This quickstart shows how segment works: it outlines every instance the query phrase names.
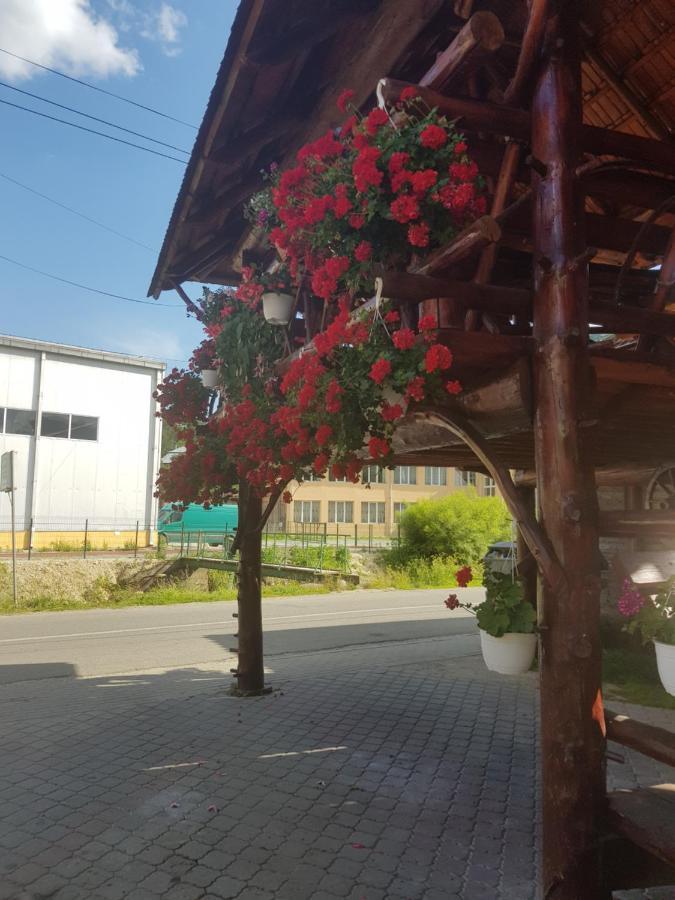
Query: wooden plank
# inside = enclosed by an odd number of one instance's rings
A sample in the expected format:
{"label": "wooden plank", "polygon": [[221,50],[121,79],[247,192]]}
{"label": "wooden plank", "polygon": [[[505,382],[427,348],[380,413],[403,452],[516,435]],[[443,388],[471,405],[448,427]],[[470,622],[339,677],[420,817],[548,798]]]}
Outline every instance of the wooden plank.
{"label": "wooden plank", "polygon": [[675,733],[664,729],[635,720],[625,715],[605,709],[605,717],[608,740],[621,744],[637,751],[668,766],[675,767]]}
{"label": "wooden plank", "polygon": [[481,249],[500,240],[501,236],[501,229],[498,223],[490,216],[483,216],[467,227],[448,244],[431,253],[418,265],[411,270],[415,273],[425,275],[432,275],[455,264]]}
{"label": "wooden plank", "polygon": [[666,863],[675,867],[675,785],[663,784],[647,788],[611,792],[607,797],[607,822],[611,829],[626,837],[637,845]]}
{"label": "wooden plank", "polygon": [[627,384],[637,384],[670,387],[675,387],[675,367],[630,359],[631,352],[616,351],[610,356],[608,351],[598,348],[592,350],[592,365],[598,381],[615,381]]}
{"label": "wooden plank", "polygon": [[[610,536],[617,537],[622,536],[645,537],[649,536],[656,537],[660,536],[667,537],[675,536],[675,511],[629,510],[622,510],[618,511],[601,511],[599,521],[600,533],[604,536]],[[671,764],[675,766],[675,760]]]}

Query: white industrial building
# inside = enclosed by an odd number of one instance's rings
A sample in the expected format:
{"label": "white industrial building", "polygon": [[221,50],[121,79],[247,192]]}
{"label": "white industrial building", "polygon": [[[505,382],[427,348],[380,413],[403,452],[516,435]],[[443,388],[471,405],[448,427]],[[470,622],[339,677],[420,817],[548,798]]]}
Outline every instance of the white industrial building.
{"label": "white industrial building", "polygon": [[[161,424],[152,395],[163,375],[164,364],[156,360],[15,337],[0,335],[0,451],[15,450],[16,515],[19,544],[48,547],[55,534],[80,532],[87,528],[93,542],[99,533],[109,534],[108,546],[121,546],[124,538],[135,531],[137,521],[149,541],[156,525],[156,502],[152,494],[160,460]],[[0,494],[0,547],[7,544],[10,516],[8,496]]]}

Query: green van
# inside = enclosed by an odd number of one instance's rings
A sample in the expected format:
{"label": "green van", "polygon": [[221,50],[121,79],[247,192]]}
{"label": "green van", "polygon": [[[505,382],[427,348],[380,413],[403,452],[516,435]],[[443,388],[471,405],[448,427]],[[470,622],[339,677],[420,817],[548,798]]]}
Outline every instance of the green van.
{"label": "green van", "polygon": [[231,541],[238,524],[238,508],[236,504],[228,504],[206,508],[198,504],[189,504],[184,509],[176,508],[171,504],[165,504],[160,509],[157,528],[159,540],[174,544],[184,542],[221,545],[226,541]]}

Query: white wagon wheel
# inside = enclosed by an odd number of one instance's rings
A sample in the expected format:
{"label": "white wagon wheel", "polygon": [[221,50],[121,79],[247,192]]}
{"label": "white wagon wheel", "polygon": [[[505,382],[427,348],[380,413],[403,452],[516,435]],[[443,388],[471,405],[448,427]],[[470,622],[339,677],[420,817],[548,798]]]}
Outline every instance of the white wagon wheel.
{"label": "white wagon wheel", "polygon": [[675,510],[675,463],[671,463],[663,466],[654,473],[647,487],[645,499],[645,505],[647,509],[664,511]]}

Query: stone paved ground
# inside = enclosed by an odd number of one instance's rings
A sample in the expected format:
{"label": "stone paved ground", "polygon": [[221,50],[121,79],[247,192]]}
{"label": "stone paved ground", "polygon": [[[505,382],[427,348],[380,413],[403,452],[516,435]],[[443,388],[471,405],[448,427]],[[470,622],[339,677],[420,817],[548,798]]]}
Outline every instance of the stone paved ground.
{"label": "stone paved ground", "polygon": [[[414,662],[408,649],[375,647],[281,659],[270,677],[277,690],[263,699],[237,700],[224,695],[229,679],[216,672],[195,669],[141,676],[78,680],[67,678],[5,686],[0,694],[0,897],[15,900],[212,900],[237,897],[241,900],[339,899],[528,900],[536,895],[536,695],[533,677],[499,678],[487,674],[476,657],[444,659],[442,641],[418,643]],[[675,773],[627,753],[627,764],[611,769],[618,784],[674,779]],[[475,638],[463,636],[458,641],[475,653]]]}

